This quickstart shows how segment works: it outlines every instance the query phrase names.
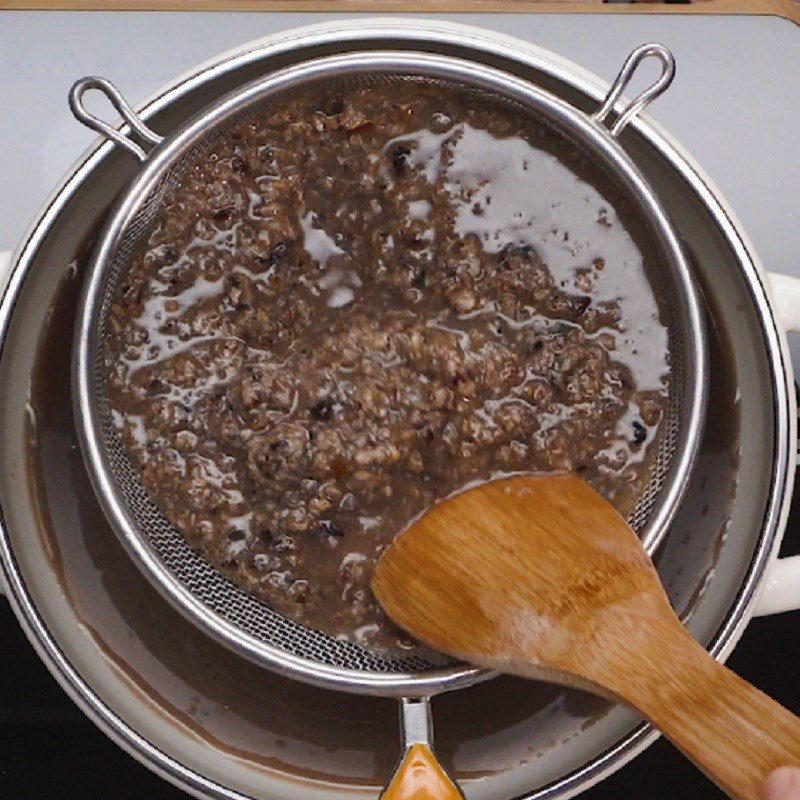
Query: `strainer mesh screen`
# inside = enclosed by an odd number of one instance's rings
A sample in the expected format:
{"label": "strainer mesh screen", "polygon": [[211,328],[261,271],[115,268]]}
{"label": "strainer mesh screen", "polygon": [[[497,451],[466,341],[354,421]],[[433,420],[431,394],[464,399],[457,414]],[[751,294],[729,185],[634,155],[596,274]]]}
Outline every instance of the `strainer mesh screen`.
{"label": "strainer mesh screen", "polygon": [[[125,506],[141,537],[146,540],[165,566],[207,609],[253,639],[297,656],[344,669],[391,673],[418,673],[456,663],[442,656],[386,656],[294,623],[245,592],[211,566],[202,555],[190,547],[182,533],[172,525],[149,498],[123,448],[121,439],[114,425],[105,390],[105,360],[106,320],[119,282],[129,268],[133,256],[147,240],[165,197],[180,179],[186,165],[207,150],[234,125],[257,113],[273,100],[274,94],[227,115],[176,157],[155,188],[138,205],[138,210],[121,233],[111,262],[107,265],[101,303],[95,321],[95,334],[91,341],[93,370],[92,378],[94,411],[101,429],[103,456],[115,482],[119,501]],[[680,332],[668,303],[661,311],[663,322],[668,326],[671,373],[669,407],[662,422],[655,466],[629,520],[639,534],[645,529],[668,474],[684,409],[684,358]],[[676,290],[669,269],[658,269],[649,276],[657,299],[668,297]],[[431,78],[416,76],[388,76],[382,80],[427,80]],[[531,115],[532,110],[506,99],[520,113]],[[458,83],[454,86],[481,94],[483,90]],[[372,83],[380,79],[370,75],[359,81]]]}

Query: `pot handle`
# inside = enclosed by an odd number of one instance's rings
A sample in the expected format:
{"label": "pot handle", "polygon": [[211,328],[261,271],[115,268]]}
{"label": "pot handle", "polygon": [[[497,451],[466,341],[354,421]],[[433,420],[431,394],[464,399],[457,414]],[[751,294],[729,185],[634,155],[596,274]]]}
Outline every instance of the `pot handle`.
{"label": "pot handle", "polygon": [[12,251],[0,251],[0,296],[5,289],[7,282],[10,277],[12,253]]}
{"label": "pot handle", "polygon": [[[0,297],[2,297],[9,280],[11,271],[12,251],[0,251]],[[0,572],[0,596],[5,595],[5,582]]]}
{"label": "pot handle", "polygon": [[464,800],[464,795],[437,760],[432,748],[432,724],[429,698],[410,699],[403,698],[400,711],[401,725],[404,741],[404,753],[390,781],[380,796],[380,800]]}
{"label": "pot handle", "polygon": [[[159,144],[164,138],[148,128],[116,87],[104,77],[88,76],[79,80],[71,87],[68,98],[71,111],[76,118],[89,128],[112,140],[130,152],[141,162],[146,160],[149,149]],[[100,91],[120,114],[130,128],[130,134],[135,136],[148,148],[147,150],[135,140],[87,110],[83,101],[84,92],[92,89]]]}
{"label": "pot handle", "polygon": [[[758,617],[800,609],[800,555],[775,559],[768,571],[754,611]],[[800,278],[770,272],[768,276],[774,307],[780,322],[787,332],[800,332]]]}
{"label": "pot handle", "polygon": [[630,53],[613,83],[601,106],[591,117],[595,121],[602,124],[611,113],[639,66],[646,59],[655,57],[661,64],[662,70],[658,79],[636,97],[621,108],[618,116],[610,128],[611,135],[617,137],[636,115],[667,90],[675,77],[675,60],[671,51],[661,43],[648,43],[638,47]]}

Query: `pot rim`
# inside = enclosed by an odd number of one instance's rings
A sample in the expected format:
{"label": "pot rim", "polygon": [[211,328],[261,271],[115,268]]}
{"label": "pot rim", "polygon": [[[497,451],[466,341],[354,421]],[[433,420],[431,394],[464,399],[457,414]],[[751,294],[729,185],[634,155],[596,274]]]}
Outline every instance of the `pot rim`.
{"label": "pot rim", "polygon": [[[729,205],[689,153],[645,113],[630,122],[630,127],[662,154],[714,216],[743,271],[764,334],[771,371],[774,377],[775,451],[770,489],[757,550],[737,597],[708,649],[717,660],[725,661],[753,614],[757,593],[780,544],[788,512],[795,463],[790,455],[796,427],[793,373],[786,337],[773,310],[765,270]],[[463,46],[473,52],[513,59],[525,66],[549,73],[598,102],[606,95],[609,86],[592,73],[544,48],[487,29],[445,21],[396,18],[366,18],[329,21],[296,28],[250,42],[208,60],[161,87],[138,107],[145,121],[207,80],[270,55],[287,54],[300,46],[305,48],[323,44],[389,40]],[[0,559],[10,604],[37,653],[67,694],[111,739],[157,774],[196,796],[235,800],[251,799],[189,769],[142,737],[102,701],[63,653],[36,609],[19,572],[0,508]],[[11,273],[0,303],[0,358],[13,311],[33,257],[62,208],[101,161],[111,152],[113,142],[94,143],[80,156],[53,191],[13,252]],[[556,796],[571,797],[615,771],[652,743],[660,734],[645,722],[604,753],[558,781],[518,799],[543,800]]]}

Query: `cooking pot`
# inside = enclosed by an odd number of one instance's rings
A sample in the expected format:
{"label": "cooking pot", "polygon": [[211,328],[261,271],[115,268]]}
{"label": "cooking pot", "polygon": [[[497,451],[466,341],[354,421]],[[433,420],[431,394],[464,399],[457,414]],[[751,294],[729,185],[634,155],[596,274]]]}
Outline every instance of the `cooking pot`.
{"label": "cooking pot", "polygon": [[[134,168],[107,144],[85,153],[49,200],[3,271],[9,276],[0,308],[0,472],[1,556],[12,605],[36,648],[63,686],[106,732],[149,766],[201,797],[374,797],[396,745],[394,729],[380,700],[348,698],[269,677],[170,617],[160,597],[143,583],[117,544],[91,496],[70,426],[71,408],[60,414],[58,388],[68,377],[68,362],[58,363],[59,338],[70,339],[75,294],[86,260],[85,243]],[[645,116],[633,121],[620,139],[670,212],[703,288],[713,356],[708,425],[691,486],[657,560],[672,601],[695,635],[720,659],[729,653],[751,615],[800,607],[800,567],[797,560],[774,561],[786,516],[794,468],[796,408],[785,330],[800,326],[800,282],[783,276],[767,277],[727,206],[688,155]],[[437,717],[440,752],[473,798],[569,797],[608,774],[653,740],[655,733],[626,709],[592,705],[584,696],[506,678],[439,699]],[[286,64],[355,49],[417,49],[469,58],[522,76],[589,112],[608,91],[599,81],[549,53],[504,36],[446,23],[377,20],[330,24],[282,34],[225,55],[173,83],[140,110],[154,130],[169,130],[228,90]]]}

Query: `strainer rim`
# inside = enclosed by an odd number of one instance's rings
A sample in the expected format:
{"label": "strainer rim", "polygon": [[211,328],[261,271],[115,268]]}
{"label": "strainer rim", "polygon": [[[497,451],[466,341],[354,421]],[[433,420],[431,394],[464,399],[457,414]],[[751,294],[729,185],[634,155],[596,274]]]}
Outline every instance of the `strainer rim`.
{"label": "strainer rim", "polygon": [[123,193],[108,218],[90,263],[79,306],[73,352],[73,390],[77,432],[87,470],[103,511],[129,554],[155,587],[187,618],[221,643],[269,669],[322,687],[375,695],[424,696],[465,686],[491,677],[493,673],[463,664],[416,673],[410,672],[384,673],[351,669],[320,663],[257,639],[205,606],[171,573],[139,528],[113,478],[94,396],[93,366],[96,355],[94,330],[101,306],[107,271],[126,228],[152,190],[159,184],[167,168],[217,121],[295,83],[371,69],[404,74],[418,73],[492,90],[524,104],[568,132],[611,170],[645,216],[684,293],[686,316],[695,335],[685,337],[687,373],[686,384],[691,393],[689,424],[678,431],[679,445],[643,537],[646,549],[652,554],[664,536],[682,497],[699,447],[706,402],[707,355],[704,322],[697,287],[677,237],[660,202],[636,166],[607,129],[565,101],[530,82],[492,67],[449,55],[387,50],[356,52],[311,59],[262,76],[229,93],[196,114],[157,145]]}

